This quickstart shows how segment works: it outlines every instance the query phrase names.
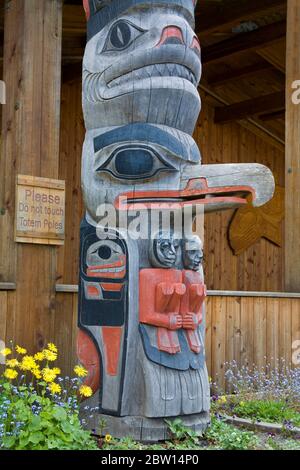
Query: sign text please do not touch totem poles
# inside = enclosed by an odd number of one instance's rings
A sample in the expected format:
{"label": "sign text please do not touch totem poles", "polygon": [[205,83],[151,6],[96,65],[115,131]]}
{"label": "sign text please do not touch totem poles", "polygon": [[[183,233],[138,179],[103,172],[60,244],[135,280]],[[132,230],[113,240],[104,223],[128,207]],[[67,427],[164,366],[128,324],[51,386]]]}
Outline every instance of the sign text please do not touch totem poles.
{"label": "sign text please do not touch totem poles", "polygon": [[65,233],[65,181],[30,176],[18,175],[16,189],[16,211],[15,238],[16,242],[61,245],[64,243]]}

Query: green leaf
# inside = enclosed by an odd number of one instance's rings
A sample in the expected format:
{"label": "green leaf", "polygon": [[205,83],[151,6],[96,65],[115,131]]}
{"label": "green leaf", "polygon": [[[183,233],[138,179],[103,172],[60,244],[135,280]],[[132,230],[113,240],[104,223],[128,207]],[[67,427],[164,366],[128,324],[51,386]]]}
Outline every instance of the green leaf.
{"label": "green leaf", "polygon": [[15,436],[4,436],[3,438],[3,442],[4,448],[9,449],[13,448],[16,441],[16,440]]}
{"label": "green leaf", "polygon": [[47,443],[48,449],[59,449],[59,441],[56,439],[47,439]]}
{"label": "green leaf", "polygon": [[38,430],[42,429],[42,420],[40,416],[38,416],[34,415],[31,420],[31,422],[28,427],[29,430],[32,431],[40,431]]}
{"label": "green leaf", "polygon": [[65,410],[61,407],[55,407],[55,409],[53,411],[53,417],[59,421],[62,421],[67,419],[67,414]]}
{"label": "green leaf", "polygon": [[62,422],[61,425],[62,431],[65,433],[72,434],[74,431],[74,426],[73,428],[72,424],[67,421],[66,422]]}
{"label": "green leaf", "polygon": [[34,432],[36,433],[32,433],[29,438],[29,442],[32,442],[33,444],[37,444],[43,441],[44,439],[44,435],[40,432]]}

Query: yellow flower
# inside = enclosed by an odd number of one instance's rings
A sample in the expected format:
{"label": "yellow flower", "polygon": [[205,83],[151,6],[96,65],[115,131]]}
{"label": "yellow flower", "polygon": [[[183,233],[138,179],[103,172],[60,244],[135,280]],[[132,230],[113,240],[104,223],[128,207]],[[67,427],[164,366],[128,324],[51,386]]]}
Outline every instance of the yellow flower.
{"label": "yellow flower", "polygon": [[57,375],[61,374],[61,369],[57,367],[55,367],[52,369],[55,374]]}
{"label": "yellow flower", "polygon": [[58,384],[53,382],[49,385],[49,389],[51,394],[59,394],[61,391],[61,386]]}
{"label": "yellow flower", "polygon": [[10,380],[11,380],[15,379],[18,375],[18,372],[16,370],[8,368],[4,372],[4,377]]}
{"label": "yellow flower", "polygon": [[92,396],[93,393],[91,387],[84,385],[82,385],[79,390],[80,395],[85,396],[83,397],[88,397]]}
{"label": "yellow flower", "polygon": [[76,365],[74,368],[74,370],[75,374],[79,377],[86,377],[88,375],[88,371],[82,366],[80,365]]}
{"label": "yellow flower", "polygon": [[54,381],[57,375],[54,370],[47,367],[43,369],[42,370],[42,376],[44,381],[48,383],[50,383]]}
{"label": "yellow flower", "polygon": [[51,343],[48,343],[47,347],[49,348],[47,349],[53,352],[56,353],[58,352],[58,350],[55,344]]}
{"label": "yellow flower", "polygon": [[227,399],[226,396],[222,396],[220,397],[219,398],[217,402],[220,404],[224,404],[227,403]]}
{"label": "yellow flower", "polygon": [[42,374],[39,368],[35,368],[31,370],[32,373],[35,378],[39,380],[42,378]]}
{"label": "yellow flower", "polygon": [[25,356],[24,356],[20,364],[20,369],[26,371],[30,371],[37,368],[38,367],[35,360],[33,356],[27,356],[29,355]]}
{"label": "yellow flower", "polygon": [[14,368],[19,366],[19,361],[16,359],[11,359],[6,361],[6,366],[11,367],[9,368]]}
{"label": "yellow flower", "polygon": [[44,360],[44,356],[43,352],[38,352],[34,355],[34,359],[37,361],[39,361],[39,362]]}
{"label": "yellow flower", "polygon": [[57,357],[57,353],[54,352],[48,349],[44,349],[43,352],[44,358],[49,361],[52,362],[52,361],[56,361]]}
{"label": "yellow flower", "polygon": [[1,350],[0,353],[2,355],[5,357],[12,354],[12,350],[9,348],[5,348]]}
{"label": "yellow flower", "polygon": [[105,439],[104,439],[106,443],[107,443],[111,442],[112,438],[113,437],[109,434],[106,434],[105,437]]}
{"label": "yellow flower", "polygon": [[17,345],[15,348],[17,353],[23,355],[24,355],[28,352],[27,351],[26,349],[21,347]]}

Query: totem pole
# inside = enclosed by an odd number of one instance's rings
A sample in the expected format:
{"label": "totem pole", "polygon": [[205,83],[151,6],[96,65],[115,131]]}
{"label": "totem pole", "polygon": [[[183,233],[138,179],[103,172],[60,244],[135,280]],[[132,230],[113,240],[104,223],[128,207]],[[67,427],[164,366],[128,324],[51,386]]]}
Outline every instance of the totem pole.
{"label": "totem pole", "polygon": [[[131,436],[136,439],[153,441],[167,437],[166,419],[180,417],[185,425],[200,433],[209,423],[209,386],[204,347],[205,323],[204,301],[206,294],[202,265],[202,242],[192,231],[193,215],[180,234],[174,219],[188,208],[214,211],[243,206],[251,194],[254,205],[262,205],[272,197],[274,184],[271,172],[263,166],[255,164],[201,165],[201,156],[192,135],[201,107],[197,89],[201,74],[201,53],[199,41],[194,32],[194,16],[195,0],[84,0],[88,35],[83,64],[83,106],[86,131],[82,160],[82,185],[87,214],[81,224],[78,357],[89,371],[86,383],[92,387],[94,395],[83,404],[100,409],[92,416],[89,410],[86,417],[89,427],[98,430],[100,418],[106,421],[105,431],[116,437]],[[147,236],[137,237],[130,225],[119,223],[124,216],[135,212],[143,213],[143,229]],[[111,207],[115,212],[115,222],[103,223]],[[167,230],[161,221],[161,216],[168,213],[171,222]]]}

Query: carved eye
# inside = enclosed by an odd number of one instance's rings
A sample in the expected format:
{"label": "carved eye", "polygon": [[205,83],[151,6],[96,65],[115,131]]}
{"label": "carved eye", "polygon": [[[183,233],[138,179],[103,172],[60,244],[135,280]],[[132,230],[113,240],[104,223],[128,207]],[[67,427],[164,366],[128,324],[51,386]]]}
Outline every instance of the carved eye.
{"label": "carved eye", "polygon": [[98,267],[101,265],[107,265],[107,263],[112,263],[119,262],[120,259],[123,259],[124,254],[121,247],[113,241],[99,241],[90,246],[87,252],[87,265],[90,267],[94,266]]}
{"label": "carved eye", "polygon": [[162,171],[176,171],[176,169],[162,159],[153,149],[146,146],[138,145],[126,145],[116,150],[105,163],[100,166],[97,171],[102,172],[108,172],[116,178],[121,179],[134,180],[151,178],[159,172]]}
{"label": "carved eye", "polygon": [[165,250],[165,249],[169,249],[171,247],[171,243],[167,241],[166,242],[162,242],[161,244],[161,248]]}
{"label": "carved eye", "polygon": [[102,52],[106,52],[121,51],[127,48],[139,37],[146,32],[146,31],[134,25],[128,21],[120,20],[112,26],[110,30],[104,47]]}

